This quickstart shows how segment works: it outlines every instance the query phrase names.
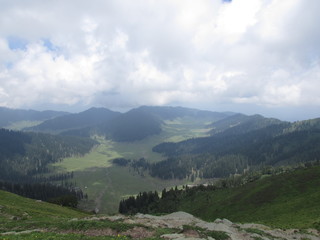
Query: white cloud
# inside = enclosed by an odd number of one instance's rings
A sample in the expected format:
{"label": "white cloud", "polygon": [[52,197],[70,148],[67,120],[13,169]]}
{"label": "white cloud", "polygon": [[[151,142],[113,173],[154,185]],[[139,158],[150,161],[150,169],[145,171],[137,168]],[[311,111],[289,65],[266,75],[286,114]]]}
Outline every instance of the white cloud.
{"label": "white cloud", "polygon": [[[0,105],[11,107],[30,107],[40,105],[66,104],[71,107],[75,105],[79,106],[102,105],[110,108],[131,107],[146,104],[154,105],[173,104],[181,104],[206,107],[227,104],[235,109],[242,104],[249,103],[256,106],[295,107],[310,105],[320,106],[319,95],[315,89],[320,88],[319,75],[320,31],[317,26],[319,19],[320,2],[316,0],[305,1],[301,0],[234,0],[228,4],[224,4],[219,0],[184,1],[180,0],[150,1],[145,0],[131,1],[127,0],[113,1],[47,1],[33,0],[26,2],[14,0],[2,4],[0,11]],[[17,45],[15,49],[9,47],[13,37],[23,40],[24,47]]]}

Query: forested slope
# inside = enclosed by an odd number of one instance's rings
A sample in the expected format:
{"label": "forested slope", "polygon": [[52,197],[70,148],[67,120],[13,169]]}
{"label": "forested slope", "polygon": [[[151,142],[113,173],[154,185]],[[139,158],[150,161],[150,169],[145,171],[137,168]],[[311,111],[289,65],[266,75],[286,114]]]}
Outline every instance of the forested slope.
{"label": "forested slope", "polygon": [[94,140],[86,138],[70,137],[64,136],[58,136],[40,133],[31,133],[17,132],[4,129],[0,129],[0,180],[7,180],[18,181],[20,177],[25,180],[25,176],[31,176],[35,174],[44,173],[48,171],[47,164],[61,160],[63,158],[75,155],[82,155],[88,152],[96,143]]}
{"label": "forested slope", "polygon": [[279,123],[255,130],[247,132],[243,132],[237,129],[243,127],[241,125],[227,129],[210,137],[190,139],[179,143],[163,143],[154,147],[153,150],[167,156],[167,160],[158,163],[151,167],[151,174],[163,178],[177,178],[192,177],[194,175],[206,178],[219,177],[225,177],[230,174],[241,173],[248,168],[265,166],[269,165],[274,166],[298,164],[296,163],[320,160],[320,140],[319,119],[305,121],[294,123]]}

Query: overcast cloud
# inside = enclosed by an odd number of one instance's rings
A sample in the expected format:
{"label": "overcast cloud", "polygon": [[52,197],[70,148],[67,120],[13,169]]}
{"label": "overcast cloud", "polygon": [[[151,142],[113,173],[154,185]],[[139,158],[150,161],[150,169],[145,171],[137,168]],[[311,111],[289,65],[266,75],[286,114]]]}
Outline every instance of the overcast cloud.
{"label": "overcast cloud", "polygon": [[320,117],[320,67],[319,63],[320,45],[320,0],[235,0],[231,1],[213,0],[91,0],[28,0],[0,0],[0,106],[16,108],[83,110],[92,106],[101,106],[113,109],[127,109],[143,105],[179,105],[219,111],[238,111],[251,114],[256,113],[293,120]]}

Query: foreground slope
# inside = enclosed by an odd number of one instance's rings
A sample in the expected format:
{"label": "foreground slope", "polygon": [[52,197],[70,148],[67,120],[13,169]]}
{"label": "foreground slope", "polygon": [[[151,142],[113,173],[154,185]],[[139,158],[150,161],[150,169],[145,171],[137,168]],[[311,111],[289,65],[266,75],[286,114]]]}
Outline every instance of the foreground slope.
{"label": "foreground slope", "polygon": [[206,222],[184,212],[178,212],[162,216],[155,216],[138,214],[135,216],[91,216],[87,214],[70,209],[46,203],[20,197],[0,190],[0,239],[4,239],[8,240],[19,239],[33,240],[34,239],[61,239],[65,240],[88,239],[100,240],[115,239],[208,239],[225,240],[229,239],[234,240],[279,239],[289,240],[290,239],[305,239],[314,240],[319,239],[319,233],[315,230],[300,231],[272,229],[264,225],[250,224],[235,224],[226,219],[217,219],[213,222]]}
{"label": "foreground slope", "polygon": [[304,228],[317,227],[320,231],[320,167],[304,168],[291,172],[268,177],[266,176],[256,181],[248,183],[243,186],[234,188],[221,189],[213,191],[199,191],[181,199],[177,205],[177,210],[183,210],[195,215],[204,219],[213,221],[217,218],[226,218],[233,221],[240,222],[253,222],[266,224],[272,226],[288,228]]}
{"label": "foreground slope", "polygon": [[7,192],[0,190],[0,232],[13,231],[19,231],[28,230],[31,228],[35,228],[46,227],[50,225],[54,225],[66,220],[77,217],[84,217],[89,215],[85,213],[62,207],[52,204],[44,202],[26,198]]}

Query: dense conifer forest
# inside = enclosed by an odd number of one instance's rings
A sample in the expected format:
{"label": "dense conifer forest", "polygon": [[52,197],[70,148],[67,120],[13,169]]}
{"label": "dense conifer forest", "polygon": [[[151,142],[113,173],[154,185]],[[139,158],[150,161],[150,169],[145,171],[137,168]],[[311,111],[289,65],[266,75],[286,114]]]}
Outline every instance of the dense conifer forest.
{"label": "dense conifer forest", "polygon": [[48,172],[47,164],[56,162],[61,160],[64,158],[77,155],[82,155],[88,152],[96,143],[95,141],[88,138],[81,138],[65,136],[66,137],[39,133],[17,132],[5,129],[0,129],[0,171],[1,179],[6,180],[15,180],[19,179],[20,175],[25,176],[32,176],[36,174],[44,173]]}
{"label": "dense conifer forest", "polygon": [[80,189],[76,188],[72,181],[67,181],[72,179],[73,173],[49,174],[48,164],[62,160],[63,158],[75,155],[82,155],[88,152],[97,143],[90,139],[71,137],[65,137],[39,133],[18,132],[5,129],[0,129],[0,189],[15,193],[23,196],[40,200],[47,201],[61,205],[76,207],[80,199],[84,198],[84,195]]}

